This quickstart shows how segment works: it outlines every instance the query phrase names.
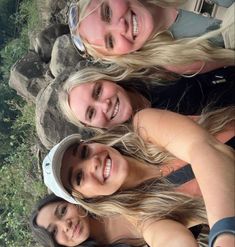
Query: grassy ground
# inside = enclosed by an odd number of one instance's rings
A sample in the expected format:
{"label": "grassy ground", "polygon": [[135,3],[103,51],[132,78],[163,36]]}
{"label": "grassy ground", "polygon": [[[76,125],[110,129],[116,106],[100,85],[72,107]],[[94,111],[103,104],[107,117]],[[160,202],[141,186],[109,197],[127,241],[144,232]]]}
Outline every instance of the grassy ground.
{"label": "grassy ground", "polygon": [[[0,193],[1,197],[0,204],[0,246],[5,247],[22,247],[37,246],[32,237],[28,224],[28,219],[33,206],[40,196],[46,193],[46,189],[42,182],[42,178],[38,164],[35,150],[38,148],[35,146],[36,136],[34,114],[35,107],[24,103],[13,98],[8,104],[16,110],[19,114],[12,124],[11,129],[11,134],[9,138],[10,149],[8,151],[9,155],[0,165],[0,172],[1,176],[0,183]],[[1,51],[2,64],[1,69],[1,74],[5,81],[8,81],[10,68],[23,54],[27,53],[30,44],[29,39],[29,34],[42,29],[43,25],[40,18],[36,0],[22,0],[15,17],[15,26],[20,30],[16,37],[10,40]]]}

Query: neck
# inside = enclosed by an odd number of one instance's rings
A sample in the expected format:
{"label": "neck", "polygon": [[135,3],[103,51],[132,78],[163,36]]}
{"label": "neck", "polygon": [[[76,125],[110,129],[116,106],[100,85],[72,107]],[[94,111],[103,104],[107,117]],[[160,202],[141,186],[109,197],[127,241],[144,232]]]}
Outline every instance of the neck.
{"label": "neck", "polygon": [[118,215],[113,215],[113,216],[97,219],[91,218],[90,221],[90,233],[91,231],[90,237],[91,237],[96,240],[99,244],[109,244],[122,239],[130,239],[139,238],[141,237],[134,226],[134,225],[129,222],[124,216]]}
{"label": "neck", "polygon": [[161,32],[167,30],[175,21],[177,17],[178,13],[177,9],[169,7],[167,8],[163,8],[156,6],[154,6],[154,10],[153,10],[155,14],[156,18],[154,18],[155,22],[155,34],[159,32]]}
{"label": "neck", "polygon": [[146,108],[151,107],[151,102],[141,94],[135,91],[127,91],[127,93],[131,102],[131,104],[133,111],[133,115],[137,112],[141,110]]}
{"label": "neck", "polygon": [[105,225],[102,219],[103,218],[90,218],[89,225],[90,223],[90,237],[94,239],[99,243],[108,243],[108,237],[105,230]]}
{"label": "neck", "polygon": [[126,179],[126,180],[121,188],[125,190],[133,188],[139,185],[145,181],[152,178],[158,178],[162,176],[162,173],[161,168],[153,165],[148,165],[145,163],[131,157],[127,157],[127,156],[125,157],[129,164],[129,170],[130,168],[128,179]]}

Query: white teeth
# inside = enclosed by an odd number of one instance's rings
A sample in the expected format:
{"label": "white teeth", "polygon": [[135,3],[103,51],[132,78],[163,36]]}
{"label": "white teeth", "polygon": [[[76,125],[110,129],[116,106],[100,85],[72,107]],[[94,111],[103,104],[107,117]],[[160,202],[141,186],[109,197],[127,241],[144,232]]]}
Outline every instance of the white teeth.
{"label": "white teeth", "polygon": [[104,177],[105,179],[109,177],[111,169],[111,167],[112,163],[110,158],[108,158],[107,157],[105,166],[104,171]]}
{"label": "white teeth", "polygon": [[133,14],[132,16],[133,30],[132,28],[133,32],[133,37],[136,37],[138,34],[138,30],[139,32],[138,27],[138,25],[137,18],[135,14]]}
{"label": "white teeth", "polygon": [[112,115],[111,118],[112,119],[116,116],[119,110],[119,101],[118,99],[116,104]]}

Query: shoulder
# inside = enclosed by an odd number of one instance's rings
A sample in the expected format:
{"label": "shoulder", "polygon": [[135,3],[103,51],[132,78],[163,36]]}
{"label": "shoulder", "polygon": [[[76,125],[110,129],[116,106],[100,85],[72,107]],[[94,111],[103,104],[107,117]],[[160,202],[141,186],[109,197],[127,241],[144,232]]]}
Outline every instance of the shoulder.
{"label": "shoulder", "polygon": [[159,246],[172,247],[184,247],[188,246],[195,247],[197,246],[196,240],[194,239],[193,235],[189,229],[182,224],[173,220],[164,219],[164,220],[155,221],[153,220],[149,220],[144,224],[142,233],[145,240],[151,247]]}

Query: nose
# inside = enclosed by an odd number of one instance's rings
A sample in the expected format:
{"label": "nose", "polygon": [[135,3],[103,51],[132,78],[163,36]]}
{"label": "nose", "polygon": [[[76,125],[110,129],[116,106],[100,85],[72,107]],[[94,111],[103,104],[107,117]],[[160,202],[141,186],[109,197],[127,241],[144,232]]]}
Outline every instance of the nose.
{"label": "nose", "polygon": [[109,99],[105,99],[104,101],[100,102],[100,106],[103,113],[106,114],[107,114],[107,113],[109,110],[111,104],[111,100]]}
{"label": "nose", "polygon": [[71,228],[72,227],[72,223],[71,219],[65,219],[63,222],[63,228],[64,232],[68,232]]}
{"label": "nose", "polygon": [[110,29],[112,29],[108,31],[111,31],[117,32],[123,35],[126,34],[127,30],[127,24],[126,20],[122,17],[121,18],[116,21],[118,22],[114,22],[110,25]]}
{"label": "nose", "polygon": [[85,166],[87,167],[86,172],[88,172],[87,176],[92,177],[94,178],[94,177],[100,181],[102,181],[102,162],[99,156],[98,155],[94,155],[88,160],[89,164],[89,165]]}

